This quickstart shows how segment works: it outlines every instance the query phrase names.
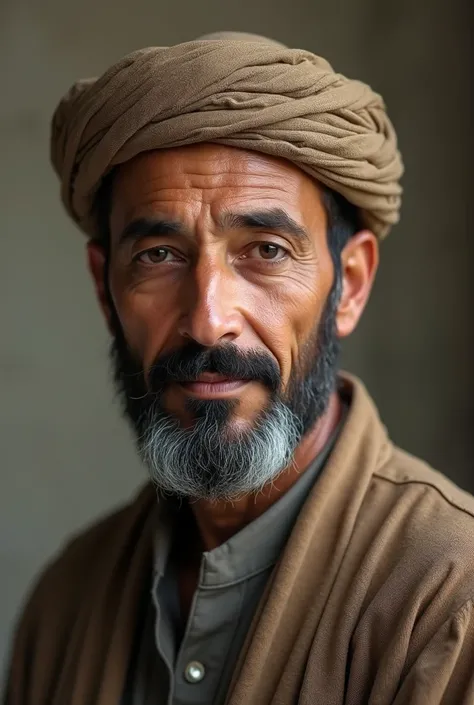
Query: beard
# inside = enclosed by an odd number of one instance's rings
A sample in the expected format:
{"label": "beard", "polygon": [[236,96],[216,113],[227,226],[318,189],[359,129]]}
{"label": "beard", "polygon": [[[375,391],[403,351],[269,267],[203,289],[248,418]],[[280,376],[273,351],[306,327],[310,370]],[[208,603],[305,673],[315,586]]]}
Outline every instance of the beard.
{"label": "beard", "polygon": [[[138,452],[149,471],[152,481],[161,493],[195,500],[199,499],[232,501],[243,495],[257,492],[270,483],[292,462],[294,452],[304,436],[323,414],[336,385],[338,360],[340,347],[335,325],[339,291],[337,277],[320,322],[303,348],[284,392],[279,367],[272,356],[261,350],[243,350],[230,342],[209,349],[194,342],[157,359],[146,374],[141,363],[132,352],[125,338],[117,314],[112,306],[114,334],[110,352],[116,386],[124,411],[135,432]],[[185,406],[194,419],[189,428],[164,407],[164,393],[171,382],[196,381],[203,372],[213,372],[232,379],[257,381],[269,391],[269,401],[248,428],[237,430],[232,427],[232,416],[238,403],[237,399],[207,400],[189,399]]]}

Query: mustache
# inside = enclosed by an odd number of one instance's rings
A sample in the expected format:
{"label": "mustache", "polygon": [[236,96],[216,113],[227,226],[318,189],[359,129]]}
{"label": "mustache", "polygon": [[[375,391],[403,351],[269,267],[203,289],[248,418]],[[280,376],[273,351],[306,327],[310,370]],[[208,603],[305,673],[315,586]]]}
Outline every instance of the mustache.
{"label": "mustache", "polygon": [[150,369],[148,377],[148,384],[151,390],[159,391],[167,384],[174,382],[195,382],[204,373],[216,373],[231,379],[262,382],[271,392],[275,393],[280,389],[281,379],[280,370],[275,360],[267,353],[253,349],[243,351],[236,344],[228,343],[210,349],[193,342],[184,347],[173,351],[157,359]]}

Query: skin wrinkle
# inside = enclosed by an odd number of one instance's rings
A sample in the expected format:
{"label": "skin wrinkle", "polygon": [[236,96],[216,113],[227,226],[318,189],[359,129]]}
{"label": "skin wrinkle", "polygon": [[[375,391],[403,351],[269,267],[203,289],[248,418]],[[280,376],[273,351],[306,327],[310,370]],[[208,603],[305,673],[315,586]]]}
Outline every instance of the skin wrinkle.
{"label": "skin wrinkle", "polygon": [[[216,232],[219,236],[219,240],[225,238],[225,231],[228,230],[234,239],[238,241],[238,236],[252,232],[257,235],[268,232],[285,241],[285,247],[290,249],[301,258],[305,255],[311,240],[308,232],[282,209],[278,208],[264,210],[236,213],[229,210],[223,211],[217,218]],[[117,248],[121,248],[127,244],[134,244],[148,237],[170,237],[174,235],[178,244],[182,238],[191,245],[195,240],[191,230],[183,223],[158,212],[151,216],[138,218],[129,222],[118,238]]]}
{"label": "skin wrinkle", "polygon": [[[283,160],[221,146],[202,145],[145,153],[118,168],[113,184],[110,226],[112,239],[109,258],[110,300],[103,290],[104,251],[96,242],[89,245],[89,261],[105,314],[110,322],[112,305],[117,317],[117,321],[135,358],[143,363],[146,374],[158,357],[181,347],[191,340],[211,347],[227,341],[236,344],[240,350],[259,349],[278,362],[284,394],[293,375],[301,373],[303,362],[314,361],[314,338],[335,279],[334,261],[327,242],[327,218],[322,189],[299,168]],[[254,492],[235,500],[193,502],[193,510],[203,544],[208,548],[218,544],[261,513],[285,492],[324,445],[339,417],[339,399],[333,393],[323,415],[302,439],[289,466],[255,496]],[[310,233],[311,242],[304,246],[293,238],[294,246],[285,265],[267,269],[254,262],[234,262],[233,257],[248,243],[274,242],[278,246],[287,239],[266,231],[258,233],[219,227],[223,213],[272,209],[281,208]],[[344,249],[341,259],[342,295],[337,311],[336,326],[346,335],[354,328],[366,302],[377,264],[375,236],[367,231],[360,231]],[[177,220],[189,230],[187,239],[181,234],[146,238],[123,257],[116,245],[119,234],[135,218],[156,216]],[[251,381],[238,396],[228,423],[235,429],[251,427],[270,399],[264,387]],[[131,255],[150,247],[167,247],[178,252],[185,248],[183,265],[153,265],[150,270],[130,265]],[[165,407],[186,425],[192,422],[181,395],[170,388],[164,396]]]}
{"label": "skin wrinkle", "polygon": [[[206,232],[204,224],[198,220],[196,230],[196,236],[200,239],[202,245],[202,239],[206,237]],[[284,365],[283,370],[284,379],[287,380],[289,373],[289,366],[284,359],[280,356],[279,362]],[[308,328],[305,329],[307,330],[296,328],[295,332],[296,334],[296,338],[301,337],[307,337],[308,332]],[[276,301],[280,302],[284,295],[281,291],[277,289],[273,289],[274,295],[275,297],[274,302]],[[308,293],[312,292],[311,291],[309,284],[307,288]],[[297,273],[293,281],[297,282],[296,277],[299,277]],[[300,308],[303,303],[300,298]],[[314,275],[316,275],[319,273],[315,270]],[[286,278],[288,282],[288,274]],[[261,342],[261,336],[260,339],[258,342]],[[311,263],[311,260],[308,261]],[[162,210],[160,207],[160,211]],[[314,277],[310,277],[311,279]],[[206,223],[207,225],[207,218]]]}

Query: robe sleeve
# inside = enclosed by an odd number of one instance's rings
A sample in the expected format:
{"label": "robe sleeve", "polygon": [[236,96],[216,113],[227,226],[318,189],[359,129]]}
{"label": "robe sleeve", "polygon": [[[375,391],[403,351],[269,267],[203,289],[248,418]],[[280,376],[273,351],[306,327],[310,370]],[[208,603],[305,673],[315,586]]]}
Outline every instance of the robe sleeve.
{"label": "robe sleeve", "polygon": [[392,705],[474,705],[474,601],[472,598],[447,619],[421,652],[404,679]]}
{"label": "robe sleeve", "polygon": [[65,606],[56,588],[56,583],[65,584],[64,576],[61,565],[54,560],[42,573],[25,601],[23,609],[18,618],[12,641],[10,660],[6,673],[6,685],[0,701],[4,705],[50,705],[51,682],[55,677],[67,647],[69,634],[66,627],[71,623],[65,619]]}
{"label": "robe sleeve", "polygon": [[3,705],[29,705],[32,701],[30,697],[31,679],[30,668],[34,659],[35,621],[33,614],[34,610],[34,596],[21,615],[17,625],[13,639],[9,665],[6,674],[6,684],[1,701]]}

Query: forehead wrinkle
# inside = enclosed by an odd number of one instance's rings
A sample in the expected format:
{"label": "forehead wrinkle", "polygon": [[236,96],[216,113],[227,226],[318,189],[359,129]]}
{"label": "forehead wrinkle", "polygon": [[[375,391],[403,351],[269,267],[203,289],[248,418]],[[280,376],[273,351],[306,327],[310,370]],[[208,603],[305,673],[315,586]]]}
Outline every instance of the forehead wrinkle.
{"label": "forehead wrinkle", "polygon": [[[237,214],[242,211],[285,210],[293,211],[296,204],[293,200],[288,199],[288,193],[277,187],[265,189],[265,192],[257,192],[253,189],[241,189],[239,194],[235,190],[227,187],[219,189],[209,187],[209,189],[160,189],[151,191],[137,202],[128,204],[122,200],[124,219],[125,223],[140,215],[168,217],[187,223],[192,219],[199,217],[203,206],[210,207],[214,220],[220,224],[220,220],[226,220],[226,213],[231,212]],[[170,190],[176,191],[176,196],[171,198]],[[216,190],[224,190],[224,193],[216,194]],[[272,202],[271,206],[265,205],[266,201]],[[160,191],[163,195],[167,192],[165,197],[159,197]]]}
{"label": "forehead wrinkle", "polygon": [[[191,192],[216,191],[223,191],[221,190],[232,191],[237,190],[239,191],[254,190],[258,189],[265,193],[276,191],[287,196],[288,194],[288,184],[283,184],[280,186],[268,184],[266,181],[264,184],[215,184],[195,186],[187,186],[183,185],[175,186],[170,185],[157,187],[143,192],[145,198],[151,195],[155,195],[162,192],[173,191],[178,192],[184,192],[189,195]],[[236,193],[235,197],[239,197]]]}
{"label": "forehead wrinkle", "polygon": [[[302,195],[300,185],[291,178],[286,178],[276,170],[268,168],[267,173],[251,174],[245,169],[230,170],[205,173],[203,177],[198,174],[199,170],[193,169],[193,173],[187,173],[182,168],[173,170],[169,173],[156,174],[150,167],[132,176],[136,170],[131,169],[122,182],[123,196],[120,200],[125,223],[135,217],[159,214],[176,218],[194,229],[197,219],[201,219],[203,206],[210,207],[211,212],[206,214],[219,227],[220,215],[222,211],[230,210],[239,212],[246,211],[272,209],[286,210],[295,221],[300,221],[300,199]],[[193,176],[204,183],[193,184]]]}
{"label": "forehead wrinkle", "polygon": [[[293,181],[292,174],[282,174],[269,169],[267,173],[257,173],[246,170],[237,170],[233,168],[222,170],[216,170],[200,173],[196,171],[190,172],[183,169],[171,169],[158,174],[155,169],[146,168],[142,170],[133,167],[123,173],[123,181],[119,178],[125,188],[129,180],[139,185],[146,195],[151,192],[170,189],[177,190],[194,188],[203,189],[234,187],[242,188],[258,186],[270,190],[276,189],[286,192],[289,181]],[[193,179],[205,182],[193,185]],[[281,185],[274,185],[274,181],[281,182]],[[208,183],[214,179],[217,183]]]}

